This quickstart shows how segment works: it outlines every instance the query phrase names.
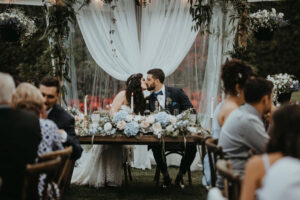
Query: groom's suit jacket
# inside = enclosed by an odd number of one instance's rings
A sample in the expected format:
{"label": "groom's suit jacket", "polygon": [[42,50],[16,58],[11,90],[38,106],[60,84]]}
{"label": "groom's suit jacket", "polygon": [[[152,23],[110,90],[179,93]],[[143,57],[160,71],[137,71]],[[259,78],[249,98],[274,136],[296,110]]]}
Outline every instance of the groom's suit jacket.
{"label": "groom's suit jacket", "polygon": [[[193,106],[190,101],[189,99],[182,89],[180,88],[169,87],[165,86],[165,109],[169,111],[171,113],[169,114],[174,114],[174,110],[177,109],[178,109],[179,113],[180,113],[185,110],[192,108],[193,108]],[[155,110],[155,101],[157,100],[153,93],[146,99],[149,99],[150,109],[152,112]]]}
{"label": "groom's suit jacket", "polygon": [[0,199],[21,199],[21,191],[23,183],[24,173],[25,168],[26,164],[33,164],[37,156],[38,145],[40,144],[41,138],[41,133],[39,121],[38,117],[33,113],[21,110],[15,110],[11,108],[2,106],[1,105],[0,112],[0,176],[2,179],[2,187],[0,190]]}
{"label": "groom's suit jacket", "polygon": [[73,150],[71,158],[73,160],[80,158],[83,149],[81,147],[79,142],[76,137],[75,128],[75,121],[73,117],[68,113],[60,106],[56,103],[51,111],[48,115],[48,119],[49,119],[55,122],[59,129],[63,129],[67,134],[67,141],[62,145],[67,146],[72,146]]}

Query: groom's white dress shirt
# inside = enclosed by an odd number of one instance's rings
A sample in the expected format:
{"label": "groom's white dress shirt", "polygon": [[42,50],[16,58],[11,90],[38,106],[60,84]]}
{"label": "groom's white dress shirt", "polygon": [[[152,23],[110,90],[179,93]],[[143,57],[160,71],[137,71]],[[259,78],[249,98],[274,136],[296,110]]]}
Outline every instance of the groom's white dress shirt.
{"label": "groom's white dress shirt", "polygon": [[165,91],[165,85],[163,85],[161,89],[162,90],[160,90],[154,93],[158,93],[158,92],[162,91],[163,94],[162,95],[158,95],[157,98],[157,99],[160,105],[164,110],[165,108],[165,98],[166,100]]}

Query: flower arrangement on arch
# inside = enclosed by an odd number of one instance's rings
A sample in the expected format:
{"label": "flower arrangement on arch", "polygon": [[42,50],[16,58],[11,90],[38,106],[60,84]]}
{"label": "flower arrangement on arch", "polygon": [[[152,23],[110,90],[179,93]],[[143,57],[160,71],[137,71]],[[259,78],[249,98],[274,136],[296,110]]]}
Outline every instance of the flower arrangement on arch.
{"label": "flower arrangement on arch", "polygon": [[274,91],[273,98],[273,102],[278,103],[278,98],[283,94],[288,94],[293,92],[299,89],[299,81],[295,79],[295,76],[287,74],[288,73],[281,74],[283,73],[278,73],[280,74],[270,75],[267,76],[267,80],[271,81],[272,82],[274,86],[273,91]]}
{"label": "flower arrangement on arch", "polygon": [[258,32],[262,30],[266,30],[273,31],[288,24],[287,20],[284,20],[284,14],[280,12],[278,14],[274,8],[273,7],[271,11],[267,11],[266,9],[262,10],[258,10],[258,11],[249,15],[250,25],[250,29],[254,32]]}
{"label": "flower arrangement on arch", "polygon": [[23,44],[25,40],[29,39],[37,30],[37,28],[34,21],[24,14],[24,12],[18,9],[10,9],[0,14],[0,28],[3,39],[10,41],[16,41],[20,40],[21,44]]}

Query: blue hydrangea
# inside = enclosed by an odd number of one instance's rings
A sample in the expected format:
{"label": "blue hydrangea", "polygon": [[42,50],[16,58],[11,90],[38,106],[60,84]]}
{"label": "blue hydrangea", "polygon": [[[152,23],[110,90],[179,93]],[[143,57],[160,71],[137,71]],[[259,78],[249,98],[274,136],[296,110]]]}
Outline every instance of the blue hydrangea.
{"label": "blue hydrangea", "polygon": [[165,112],[160,112],[156,114],[155,117],[156,121],[160,123],[161,123],[162,126],[166,126],[170,123],[170,119],[169,115]]}
{"label": "blue hydrangea", "polygon": [[116,133],[117,129],[115,128],[111,130],[111,135],[117,134]]}
{"label": "blue hydrangea", "polygon": [[122,110],[114,114],[113,121],[114,122],[123,121],[121,120],[125,121],[127,116],[128,116],[128,113],[126,111]]}
{"label": "blue hydrangea", "polygon": [[139,131],[139,124],[137,122],[133,121],[131,122],[126,124],[125,131],[124,129],[124,134],[126,134],[128,136],[135,136]]}

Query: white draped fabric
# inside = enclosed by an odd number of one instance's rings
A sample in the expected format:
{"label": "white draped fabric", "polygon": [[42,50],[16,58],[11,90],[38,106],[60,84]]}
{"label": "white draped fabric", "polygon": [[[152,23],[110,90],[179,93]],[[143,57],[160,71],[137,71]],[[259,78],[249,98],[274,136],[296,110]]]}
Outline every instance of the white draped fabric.
{"label": "white draped fabric", "polygon": [[233,49],[233,44],[235,33],[235,28],[237,22],[233,23],[230,22],[230,16],[234,14],[234,9],[231,7],[227,7],[226,13],[221,5],[217,4],[214,8],[210,26],[210,30],[208,51],[208,55],[204,80],[202,88],[202,97],[199,108],[203,108],[203,112],[199,113],[200,117],[201,125],[206,128],[210,129],[210,119],[215,107],[220,99],[220,84],[215,84],[220,82],[220,73],[221,65],[231,56],[227,53]]}
{"label": "white draped fabric", "polygon": [[[78,11],[77,20],[87,47],[92,57],[99,66],[110,75],[119,80],[126,80],[131,74],[140,72],[145,74],[148,70],[154,67],[162,68],[167,76],[174,72],[178,66],[182,61],[196,38],[197,32],[190,30],[193,24],[191,16],[189,12],[189,5],[186,1],[178,0],[170,0],[154,1],[142,10],[142,16],[140,21],[141,30],[139,30],[138,21],[135,12],[136,8],[134,0],[129,1],[115,1],[116,9],[111,9],[111,5],[103,4],[91,3],[88,7],[84,7]],[[114,30],[114,34],[110,34],[110,30]],[[115,23],[112,22],[112,18],[116,19]]]}

